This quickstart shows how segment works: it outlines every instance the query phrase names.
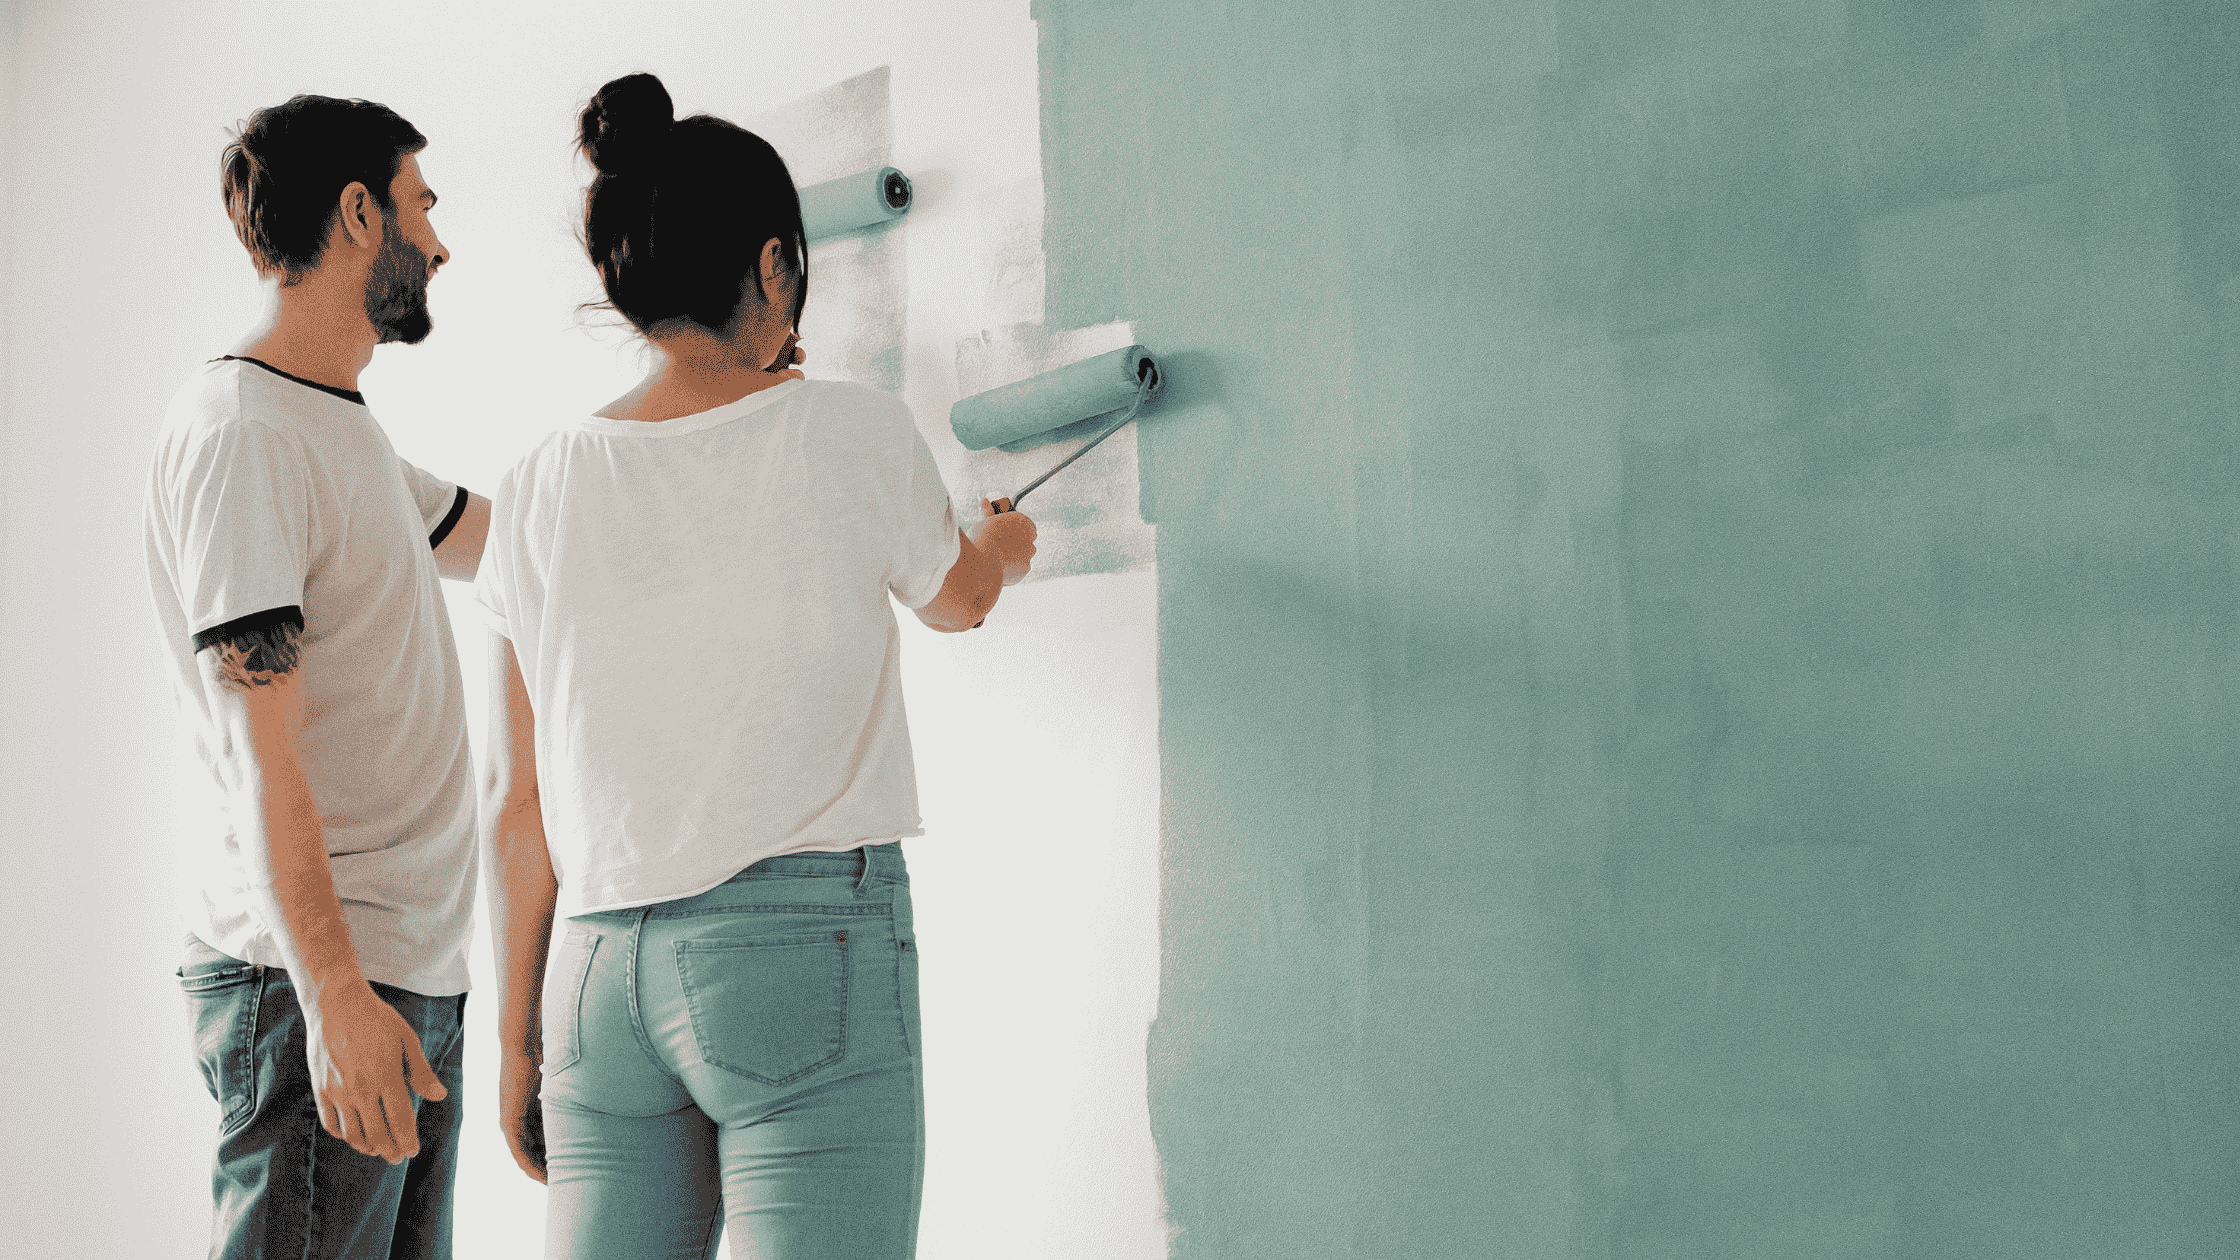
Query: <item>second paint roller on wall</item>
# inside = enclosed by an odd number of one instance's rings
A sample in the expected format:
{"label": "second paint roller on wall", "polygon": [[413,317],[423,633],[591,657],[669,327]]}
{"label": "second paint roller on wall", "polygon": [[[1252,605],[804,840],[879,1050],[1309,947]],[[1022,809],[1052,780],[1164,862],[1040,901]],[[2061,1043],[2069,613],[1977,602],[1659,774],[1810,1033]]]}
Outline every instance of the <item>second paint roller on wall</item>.
{"label": "second paint roller on wall", "polygon": [[951,409],[951,429],[966,449],[1020,452],[1101,429],[1090,442],[1015,495],[993,501],[999,511],[1011,509],[1026,494],[1133,419],[1143,405],[1160,394],[1166,382],[1156,362],[1141,345],[1132,345],[957,401]]}
{"label": "second paint roller on wall", "polygon": [[805,238],[813,242],[897,219],[909,210],[913,200],[913,187],[908,177],[889,165],[858,172],[805,188],[799,192]]}

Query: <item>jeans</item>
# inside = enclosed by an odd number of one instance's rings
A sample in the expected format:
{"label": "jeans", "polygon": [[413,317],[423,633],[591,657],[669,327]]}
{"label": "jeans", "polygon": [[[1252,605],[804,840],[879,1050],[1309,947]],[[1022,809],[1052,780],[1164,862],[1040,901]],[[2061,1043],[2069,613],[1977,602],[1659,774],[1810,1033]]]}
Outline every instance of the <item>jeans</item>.
{"label": "jeans", "polygon": [[448,1094],[440,1103],[412,1096],[420,1153],[399,1165],[357,1151],[320,1125],[308,1064],[305,1020],[286,969],[251,964],[216,950],[189,934],[180,977],[196,1054],[206,1086],[222,1111],[213,1166],[214,1213],[210,1254],[213,1260],[361,1260],[452,1260],[452,1193],[463,1098],[463,1023],[466,994],[432,997],[375,982],[371,988],[406,1018]]}
{"label": "jeans", "polygon": [[[711,1256],[728,1221],[733,1256],[772,1260],[906,1260],[914,1255],[924,1157],[917,963],[906,869],[898,843],[835,854],[793,854],[763,860],[697,897],[569,918],[548,963],[543,994],[542,1112],[547,1164],[545,1256],[605,1260]],[[222,1108],[213,1257],[450,1260],[451,1189],[462,1091],[459,1030],[465,995],[438,999],[374,985],[411,1023],[450,1094],[439,1104],[416,1099],[421,1155],[394,1168],[324,1133],[309,1088],[303,1028],[284,969],[257,967],[193,943],[182,971],[205,1078]]]}
{"label": "jeans", "polygon": [[546,1260],[710,1258],[728,1222],[733,1256],[772,1260],[906,1260],[914,1255],[924,1156],[917,966],[907,875],[899,843],[836,854],[797,854],[768,858],[696,897],[573,918],[546,971],[542,1099],[548,1175]]}

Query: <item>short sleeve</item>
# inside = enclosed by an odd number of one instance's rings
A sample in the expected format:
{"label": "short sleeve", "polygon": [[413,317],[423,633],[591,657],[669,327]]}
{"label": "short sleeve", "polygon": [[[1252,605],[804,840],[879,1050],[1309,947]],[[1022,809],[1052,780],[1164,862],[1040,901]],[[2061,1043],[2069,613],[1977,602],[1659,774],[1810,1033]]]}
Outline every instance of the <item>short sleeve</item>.
{"label": "short sleeve", "polygon": [[501,635],[512,638],[508,612],[511,601],[506,597],[513,570],[514,547],[511,530],[507,527],[510,507],[509,478],[501,481],[492,503],[491,524],[470,596],[470,604],[484,624]]}
{"label": "short sleeve", "polygon": [[252,420],[216,425],[187,450],[169,489],[179,548],[179,581],[194,652],[238,631],[286,622],[303,628],[302,600],[309,564],[311,541],[310,475],[305,454],[288,437]]}
{"label": "short sleeve", "polygon": [[895,438],[895,457],[889,466],[895,470],[886,498],[891,545],[888,587],[898,601],[910,609],[919,609],[937,597],[960,552],[958,530],[951,498],[931,452],[905,406],[901,407]]}
{"label": "short sleeve", "polygon": [[469,498],[466,488],[436,477],[400,457],[397,462],[409,493],[420,513],[431,548],[438,547],[463,514]]}

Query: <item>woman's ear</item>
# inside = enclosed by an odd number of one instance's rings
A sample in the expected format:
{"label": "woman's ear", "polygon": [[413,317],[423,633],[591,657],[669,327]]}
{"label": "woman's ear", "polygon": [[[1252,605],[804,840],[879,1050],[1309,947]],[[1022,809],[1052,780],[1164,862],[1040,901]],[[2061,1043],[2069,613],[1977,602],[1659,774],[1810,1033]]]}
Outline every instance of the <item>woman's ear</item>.
{"label": "woman's ear", "polygon": [[775,238],[765,241],[758,264],[758,272],[761,278],[762,293],[766,304],[777,307],[786,296],[785,286],[790,270],[787,265],[785,252],[780,242]]}

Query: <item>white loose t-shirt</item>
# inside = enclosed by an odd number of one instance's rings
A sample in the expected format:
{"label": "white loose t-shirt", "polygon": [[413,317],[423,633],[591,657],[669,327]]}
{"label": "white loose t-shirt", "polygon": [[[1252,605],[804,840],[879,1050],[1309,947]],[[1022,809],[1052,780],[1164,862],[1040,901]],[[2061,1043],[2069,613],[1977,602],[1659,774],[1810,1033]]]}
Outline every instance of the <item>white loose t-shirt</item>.
{"label": "white loose t-shirt", "polygon": [[475,808],[461,678],[432,551],[460,516],[467,491],[402,461],[364,403],[244,360],[206,363],[173,397],[160,432],[143,503],[147,574],[178,701],[213,792],[190,838],[194,884],[185,909],[188,930],[222,953],[274,968],[287,965],[248,891],[251,874],[239,845],[256,801],[227,798],[225,760],[247,755],[222,736],[194,658],[227,631],[287,623],[301,627],[297,672],[305,709],[298,754],[323,826],[332,878],[364,977],[432,997],[466,993],[475,885]]}
{"label": "white loose t-shirt", "polygon": [[922,834],[899,672],[900,635],[888,594],[913,609],[936,597],[960,551],[948,490],[905,404],[885,392],[847,383],[790,380],[705,412],[658,422],[578,418],[544,440],[501,480],[474,597],[492,627],[511,639],[533,707],[540,802],[562,918],[691,897],[775,853],[842,850]]}

